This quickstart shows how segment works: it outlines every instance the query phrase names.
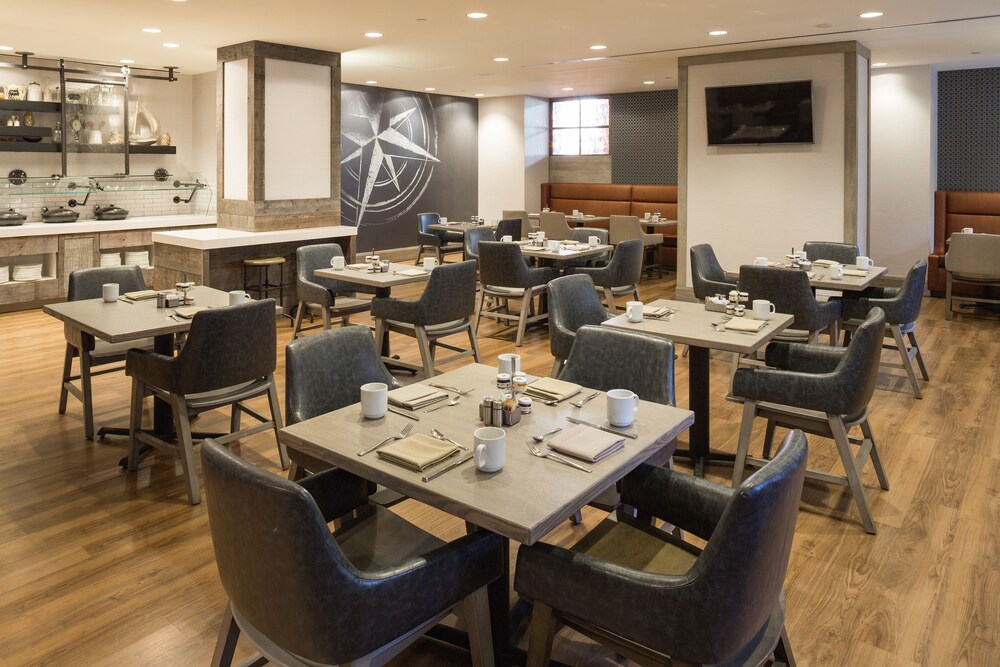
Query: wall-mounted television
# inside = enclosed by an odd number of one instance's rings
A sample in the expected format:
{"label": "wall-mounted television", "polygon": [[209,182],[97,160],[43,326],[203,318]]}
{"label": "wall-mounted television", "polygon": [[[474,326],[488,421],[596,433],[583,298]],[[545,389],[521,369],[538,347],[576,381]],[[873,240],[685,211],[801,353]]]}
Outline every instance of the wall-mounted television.
{"label": "wall-mounted television", "polygon": [[793,143],[813,143],[812,86],[810,80],[785,82],[705,88],[707,113],[708,145],[714,145]]}

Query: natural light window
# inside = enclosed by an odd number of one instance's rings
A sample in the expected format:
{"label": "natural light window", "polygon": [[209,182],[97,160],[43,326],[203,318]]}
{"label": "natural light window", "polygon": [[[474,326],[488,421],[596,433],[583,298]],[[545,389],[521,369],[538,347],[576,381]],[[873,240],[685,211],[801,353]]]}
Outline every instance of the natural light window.
{"label": "natural light window", "polygon": [[609,98],[572,98],[552,102],[551,111],[552,131],[551,154],[559,156],[602,155],[609,155]]}

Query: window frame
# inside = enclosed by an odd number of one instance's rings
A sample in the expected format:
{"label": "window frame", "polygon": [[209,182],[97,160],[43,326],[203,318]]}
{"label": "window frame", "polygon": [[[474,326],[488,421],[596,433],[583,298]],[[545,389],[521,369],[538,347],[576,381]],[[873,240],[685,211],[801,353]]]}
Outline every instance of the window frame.
{"label": "window frame", "polygon": [[[550,99],[549,112],[549,157],[584,158],[610,156],[612,137],[610,119],[610,95],[585,95]],[[554,107],[557,102],[592,100],[605,100],[608,104],[608,125],[583,125],[578,121],[578,125],[574,126],[556,128],[553,121]],[[582,154],[582,129],[602,129],[606,128],[608,133],[608,148],[606,153]],[[576,129],[580,134],[578,141],[578,153],[571,155],[558,154],[554,153],[554,134],[556,129]]]}

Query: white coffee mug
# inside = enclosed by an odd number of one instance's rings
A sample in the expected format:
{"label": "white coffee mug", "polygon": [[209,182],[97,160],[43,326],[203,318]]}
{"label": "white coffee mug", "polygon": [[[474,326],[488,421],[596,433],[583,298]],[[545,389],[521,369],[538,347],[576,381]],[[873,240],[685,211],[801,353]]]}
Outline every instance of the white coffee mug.
{"label": "white coffee mug", "polygon": [[109,303],[115,302],[119,296],[119,283],[107,283],[102,285],[102,293],[103,301]]}
{"label": "white coffee mug", "polygon": [[513,242],[513,238],[512,235],[503,235],[500,240],[505,243],[509,243]]}
{"label": "white coffee mug", "polygon": [[572,213],[572,217],[580,217],[581,214],[579,210],[574,209]]}
{"label": "white coffee mug", "polygon": [[331,267],[335,270],[343,270],[346,265],[346,259],[342,256],[338,255],[331,258]]}
{"label": "white coffee mug", "polygon": [[600,240],[598,236],[595,236],[591,235],[593,236],[588,236],[588,244],[593,247],[599,245]]}
{"label": "white coffee mug", "polygon": [[967,234],[973,234],[974,232],[973,228],[971,227],[966,227],[961,229],[962,233]]}
{"label": "white coffee mug", "polygon": [[475,463],[477,469],[483,472],[493,473],[502,469],[505,461],[505,438],[506,434],[503,429],[495,427],[484,427],[474,430],[474,441]]}
{"label": "white coffee mug", "polygon": [[502,374],[505,373],[511,376],[517,375],[520,371],[520,355],[513,353],[505,353],[498,356],[498,374]]}
{"label": "white coffee mug", "polygon": [[540,241],[544,241],[545,237],[545,232],[540,230],[536,232],[536,238]]}
{"label": "white coffee mug", "polygon": [[236,290],[228,292],[229,305],[231,306],[243,304],[245,302],[249,299],[248,293],[242,290]]}
{"label": "white coffee mug", "polygon": [[607,393],[607,414],[610,425],[618,427],[628,427],[633,423],[634,417],[639,408],[639,397],[633,392],[626,389],[613,389]]}
{"label": "white coffee mug", "polygon": [[808,259],[808,254],[804,251],[795,251],[794,255],[797,260],[804,260]]}
{"label": "white coffee mug", "polygon": [[644,220],[650,220],[651,216],[651,212],[648,212],[648,211],[644,213]]}
{"label": "white coffee mug", "polygon": [[872,259],[866,256],[858,256],[856,259],[856,265],[857,269],[866,271],[870,269],[875,265]]}
{"label": "white coffee mug", "polygon": [[439,222],[443,224],[448,222],[448,218],[443,216],[439,218]]}
{"label": "white coffee mug", "polygon": [[379,419],[385,416],[388,406],[388,386],[384,383],[374,382],[362,385],[360,389],[360,396],[361,410],[364,417],[368,419]]}
{"label": "white coffee mug", "polygon": [[776,308],[774,304],[767,300],[763,299],[756,299],[752,301],[753,318],[759,320],[767,320],[771,319],[771,315],[776,312]]}
{"label": "white coffee mug", "polygon": [[643,319],[643,303],[639,301],[628,301],[626,304],[626,313],[629,321],[635,323],[641,322]]}
{"label": "white coffee mug", "polygon": [[547,250],[555,252],[559,250],[560,244],[560,240],[548,240],[546,243]]}
{"label": "white coffee mug", "polygon": [[423,260],[423,268],[428,271],[433,270],[437,265],[437,259],[433,257],[424,257]]}
{"label": "white coffee mug", "polygon": [[843,279],[844,275],[844,267],[840,264],[834,264],[829,266],[829,277],[834,280],[839,280]]}
{"label": "white coffee mug", "polygon": [[768,257],[760,257],[755,257],[753,264],[757,266],[768,266]]}

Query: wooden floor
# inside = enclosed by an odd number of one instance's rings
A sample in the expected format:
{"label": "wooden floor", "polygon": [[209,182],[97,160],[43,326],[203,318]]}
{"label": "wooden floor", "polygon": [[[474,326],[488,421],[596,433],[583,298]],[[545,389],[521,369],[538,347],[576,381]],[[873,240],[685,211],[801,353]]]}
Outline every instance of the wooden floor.
{"label": "wooden floor", "polygon": [[[901,378],[882,373],[872,406],[872,421],[892,490],[881,492],[870,469],[863,474],[879,535],[865,535],[845,489],[809,485],[804,495],[786,582],[789,634],[799,665],[999,665],[1000,651],[1000,321],[994,316],[960,316],[950,323],[943,320],[943,299],[926,299],[918,327],[932,379],[916,401]],[[62,325],[38,311],[0,316],[0,665],[205,665],[210,659],[225,599],[214,563],[205,505],[188,506],[178,463],[162,455],[148,455],[138,473],[123,473],[116,464],[127,453],[124,438],[92,443],[83,438],[79,404],[71,401],[67,416],[57,415],[58,381],[63,354]],[[735,451],[740,407],[724,400],[729,358],[717,357],[712,366],[713,446]],[[122,373],[95,379],[97,425],[125,425],[130,386]],[[612,665],[615,656],[565,632],[556,645],[556,657],[576,665]],[[409,500],[398,511],[444,538],[458,537],[465,530],[458,520]],[[424,640],[396,661],[400,665],[466,664],[465,654]],[[545,330],[534,329],[521,349],[526,371],[545,375],[552,365]],[[253,464],[278,472],[274,439],[262,433],[235,446]],[[494,327],[486,325],[479,336],[486,363],[514,347],[511,336],[489,336]],[[815,467],[836,468],[832,442],[811,438],[810,463]],[[601,517],[588,510],[584,527],[561,526],[547,540],[570,545]],[[643,299],[673,295],[673,278],[642,283]],[[681,357],[676,370],[679,405],[687,405],[687,365]],[[223,413],[202,417],[199,428],[224,430],[229,419]],[[283,384],[283,351],[291,330],[279,326],[278,379]],[[710,476],[727,482],[731,468],[713,465]],[[413,345],[399,341],[394,350],[414,359]]]}

